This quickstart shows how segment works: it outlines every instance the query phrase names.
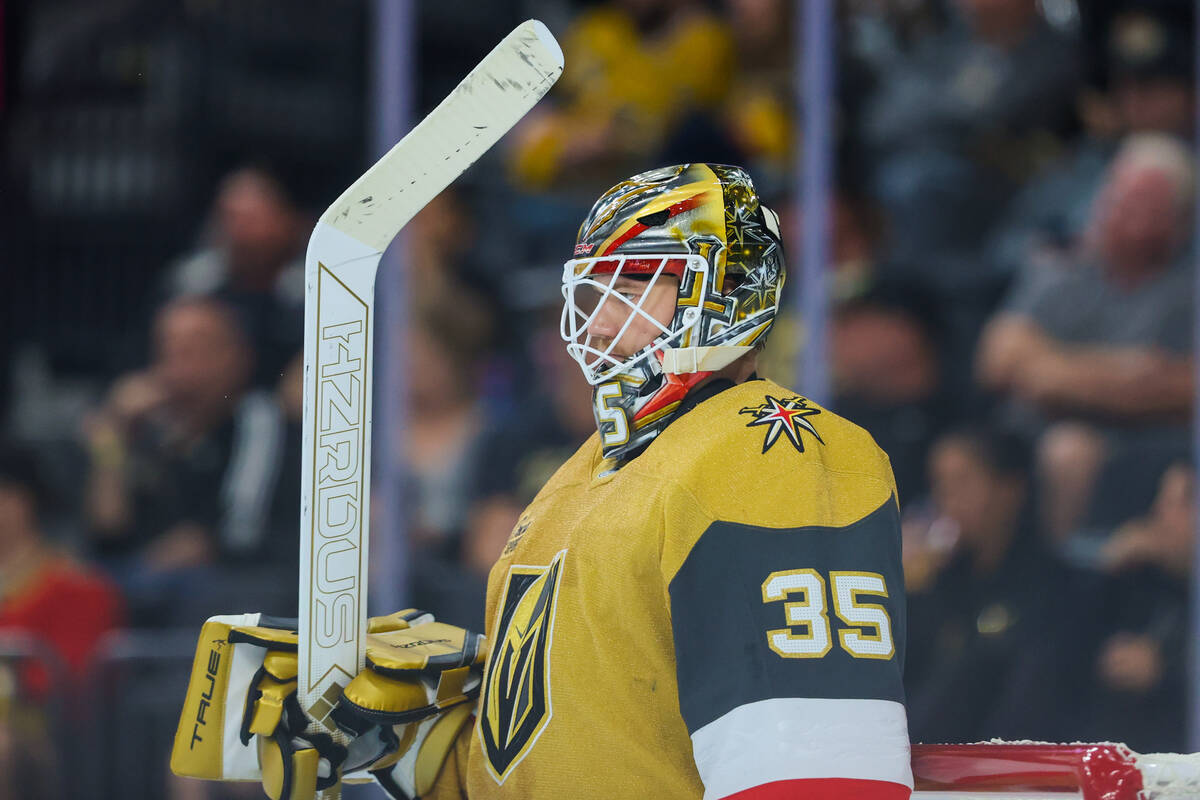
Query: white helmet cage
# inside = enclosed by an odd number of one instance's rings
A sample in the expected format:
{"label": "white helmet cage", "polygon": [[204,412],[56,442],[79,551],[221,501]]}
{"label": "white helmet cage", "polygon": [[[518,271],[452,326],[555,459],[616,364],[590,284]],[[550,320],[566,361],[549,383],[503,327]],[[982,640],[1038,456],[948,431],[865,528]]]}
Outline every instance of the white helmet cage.
{"label": "white helmet cage", "polygon": [[[703,255],[669,255],[627,255],[574,259],[564,265],[562,292],[564,299],[560,328],[568,353],[580,366],[589,384],[595,385],[611,380],[617,375],[653,358],[654,353],[680,346],[692,338],[701,321],[701,309],[697,304],[681,308],[677,298],[675,314],[667,326],[646,311],[643,304],[653,288],[662,277],[669,263],[683,263],[679,279],[679,297],[709,295],[710,262]],[[613,355],[614,350],[636,320],[644,320],[657,330],[658,335],[632,356],[622,360]],[[625,318],[618,331],[602,348],[595,346],[595,338],[589,331],[591,324],[606,311],[609,303],[623,305]],[[622,276],[646,279],[646,288],[635,301],[613,288]],[[640,269],[635,275],[625,269],[631,260],[641,264],[650,261],[658,261],[651,274]],[[599,264],[605,271],[598,274],[593,271]]]}
{"label": "white helmet cage", "polygon": [[[564,264],[562,290],[564,301],[559,330],[569,352],[591,385],[598,385],[650,359],[657,363],[654,353],[662,353],[661,371],[678,374],[720,369],[753,349],[754,343],[761,341],[777,315],[782,277],[782,258],[776,253],[768,254],[761,268],[748,275],[746,282],[727,295],[711,284],[727,248],[717,239],[696,237],[689,243],[701,252],[689,254],[636,253],[573,259]],[[653,317],[642,306],[652,287],[667,273],[667,266],[682,263],[682,269],[676,269],[680,284],[674,317],[667,326]],[[588,327],[606,308],[606,303],[620,303],[628,312],[617,334],[599,348]],[[660,334],[635,354],[621,361],[612,351],[636,320],[645,320]],[[648,279],[646,288],[636,301],[613,289],[621,275]],[[762,210],[773,221],[774,215],[766,208]],[[639,266],[636,271],[627,268],[631,263]],[[652,271],[645,268],[646,263],[654,264]]]}

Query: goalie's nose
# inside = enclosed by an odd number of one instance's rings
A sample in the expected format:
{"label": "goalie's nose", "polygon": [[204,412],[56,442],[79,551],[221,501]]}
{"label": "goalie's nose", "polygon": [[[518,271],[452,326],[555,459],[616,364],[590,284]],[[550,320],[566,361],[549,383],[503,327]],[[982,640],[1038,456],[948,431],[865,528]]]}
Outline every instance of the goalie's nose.
{"label": "goalie's nose", "polygon": [[613,340],[628,317],[630,309],[622,307],[622,304],[607,296],[601,299],[597,308],[588,321],[585,332],[594,346],[602,344],[606,345]]}

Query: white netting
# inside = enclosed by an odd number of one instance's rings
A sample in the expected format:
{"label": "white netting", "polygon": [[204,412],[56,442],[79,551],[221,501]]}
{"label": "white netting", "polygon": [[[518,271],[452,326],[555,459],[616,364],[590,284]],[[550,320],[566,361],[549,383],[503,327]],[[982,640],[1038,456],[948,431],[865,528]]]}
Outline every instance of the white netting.
{"label": "white netting", "polygon": [[1200,798],[1200,754],[1154,753],[1136,756],[1135,761],[1143,779],[1143,797],[1147,800],[1156,800],[1156,798]]}

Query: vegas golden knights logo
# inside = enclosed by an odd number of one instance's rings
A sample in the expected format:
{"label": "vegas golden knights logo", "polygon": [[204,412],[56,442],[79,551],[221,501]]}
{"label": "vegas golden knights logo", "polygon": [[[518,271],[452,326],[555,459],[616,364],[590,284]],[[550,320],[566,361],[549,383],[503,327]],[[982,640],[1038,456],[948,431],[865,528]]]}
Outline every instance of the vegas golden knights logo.
{"label": "vegas golden knights logo", "polygon": [[566,550],[558,553],[549,565],[543,567],[515,565],[509,569],[505,590],[499,607],[483,700],[479,730],[489,770],[498,783],[502,784],[516,766],[527,754],[551,718],[549,657],[558,587]]}

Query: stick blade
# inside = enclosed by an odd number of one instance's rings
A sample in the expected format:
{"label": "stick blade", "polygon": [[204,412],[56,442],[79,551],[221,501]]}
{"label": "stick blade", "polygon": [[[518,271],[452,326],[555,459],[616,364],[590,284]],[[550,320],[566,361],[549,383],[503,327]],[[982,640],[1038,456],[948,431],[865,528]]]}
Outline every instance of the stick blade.
{"label": "stick blade", "polygon": [[407,222],[504,135],[547,93],[563,71],[563,52],[549,30],[538,20],[525,21],[504,38],[433,111],[333,203],[320,220],[382,252]]}

